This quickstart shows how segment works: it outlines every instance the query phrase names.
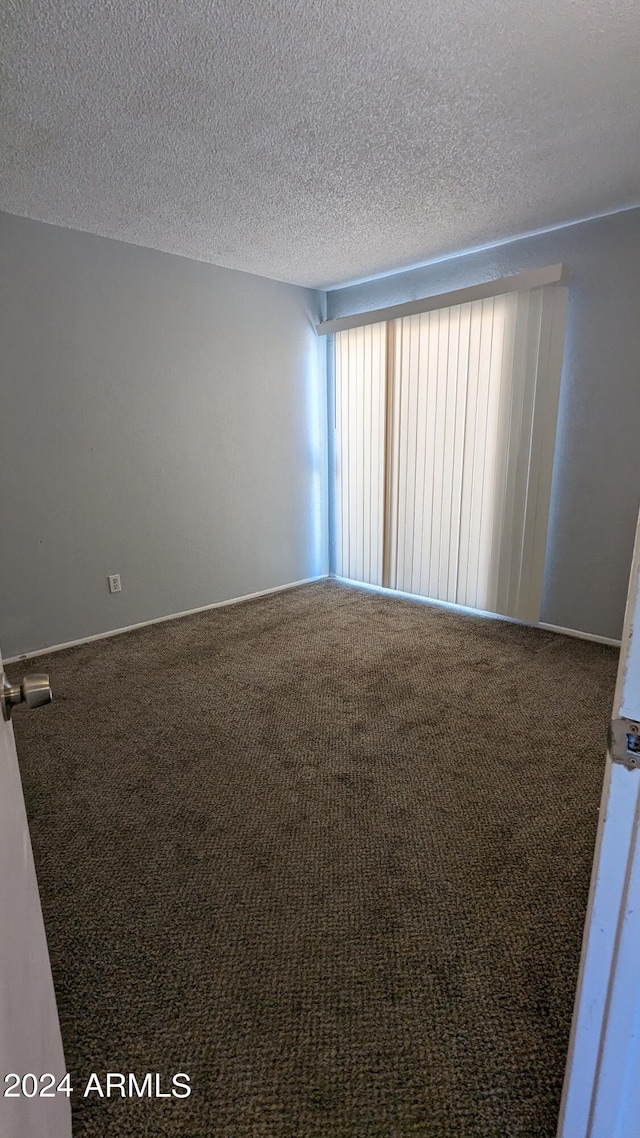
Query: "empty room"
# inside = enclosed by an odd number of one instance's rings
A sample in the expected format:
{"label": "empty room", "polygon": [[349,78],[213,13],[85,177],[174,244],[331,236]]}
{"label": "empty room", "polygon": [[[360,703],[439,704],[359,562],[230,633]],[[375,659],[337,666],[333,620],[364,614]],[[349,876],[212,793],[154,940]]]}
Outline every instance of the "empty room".
{"label": "empty room", "polygon": [[640,543],[635,542],[640,496],[640,13],[635,3],[363,3],[14,1],[1,12],[0,212],[1,701],[0,753],[0,1138],[638,1138],[640,1111],[640,842]]}

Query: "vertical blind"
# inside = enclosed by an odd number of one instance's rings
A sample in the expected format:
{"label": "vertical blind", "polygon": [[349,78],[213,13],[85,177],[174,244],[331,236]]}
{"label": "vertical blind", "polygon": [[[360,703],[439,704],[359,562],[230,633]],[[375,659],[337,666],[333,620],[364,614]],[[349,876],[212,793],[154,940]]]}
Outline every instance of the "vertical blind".
{"label": "vertical blind", "polygon": [[336,428],[338,444],[336,448],[337,479],[336,518],[339,575],[370,584],[383,584],[383,567],[386,461],[386,425],[387,325],[383,323],[354,329],[339,334],[336,338]]}
{"label": "vertical blind", "polygon": [[338,332],[335,339],[337,572],[340,576],[532,621],[539,620],[561,365],[566,289],[555,284],[478,300]]}

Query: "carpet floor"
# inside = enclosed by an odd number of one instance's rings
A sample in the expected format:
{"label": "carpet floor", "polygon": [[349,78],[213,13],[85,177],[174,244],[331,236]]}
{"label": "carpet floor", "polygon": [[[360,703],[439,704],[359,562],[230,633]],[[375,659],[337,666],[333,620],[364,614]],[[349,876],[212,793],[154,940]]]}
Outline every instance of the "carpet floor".
{"label": "carpet floor", "polygon": [[91,1073],[158,1073],[165,1092],[175,1072],[188,1073],[193,1091],[187,1099],[73,1097],[74,1134],[83,1138],[409,1138],[551,1138],[555,1133],[590,873],[617,659],[616,649],[364,591],[327,581],[162,624],[33,660],[26,670],[51,672],[55,701],[50,708],[14,720],[67,1060],[75,1087],[84,1088]]}

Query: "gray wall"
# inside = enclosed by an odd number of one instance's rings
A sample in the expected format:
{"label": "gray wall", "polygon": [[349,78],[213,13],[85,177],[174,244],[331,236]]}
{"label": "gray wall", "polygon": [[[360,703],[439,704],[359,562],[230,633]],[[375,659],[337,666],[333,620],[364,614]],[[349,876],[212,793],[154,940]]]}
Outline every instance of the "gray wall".
{"label": "gray wall", "polygon": [[470,285],[547,264],[563,262],[570,270],[569,302],[542,612],[542,621],[607,637],[620,637],[640,491],[640,209],[561,229],[327,293],[327,318],[332,318]]}
{"label": "gray wall", "polygon": [[[321,574],[327,572],[326,407],[323,345],[312,328],[320,317],[321,295],[298,287],[4,214],[0,216],[0,347],[2,396],[0,430],[3,489],[0,499],[1,548],[0,641],[6,657]],[[120,572],[124,592],[110,596],[106,574]]]}

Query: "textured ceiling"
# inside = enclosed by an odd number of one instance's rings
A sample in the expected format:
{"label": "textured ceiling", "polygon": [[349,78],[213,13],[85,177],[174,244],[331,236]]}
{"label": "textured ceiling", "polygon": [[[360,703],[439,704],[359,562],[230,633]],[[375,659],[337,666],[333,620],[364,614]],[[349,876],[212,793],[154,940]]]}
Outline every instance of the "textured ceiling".
{"label": "textured ceiling", "polygon": [[0,22],[4,79],[0,135],[0,209],[296,283],[326,287],[546,227],[640,203],[640,9],[633,0],[253,0],[4,0]]}

